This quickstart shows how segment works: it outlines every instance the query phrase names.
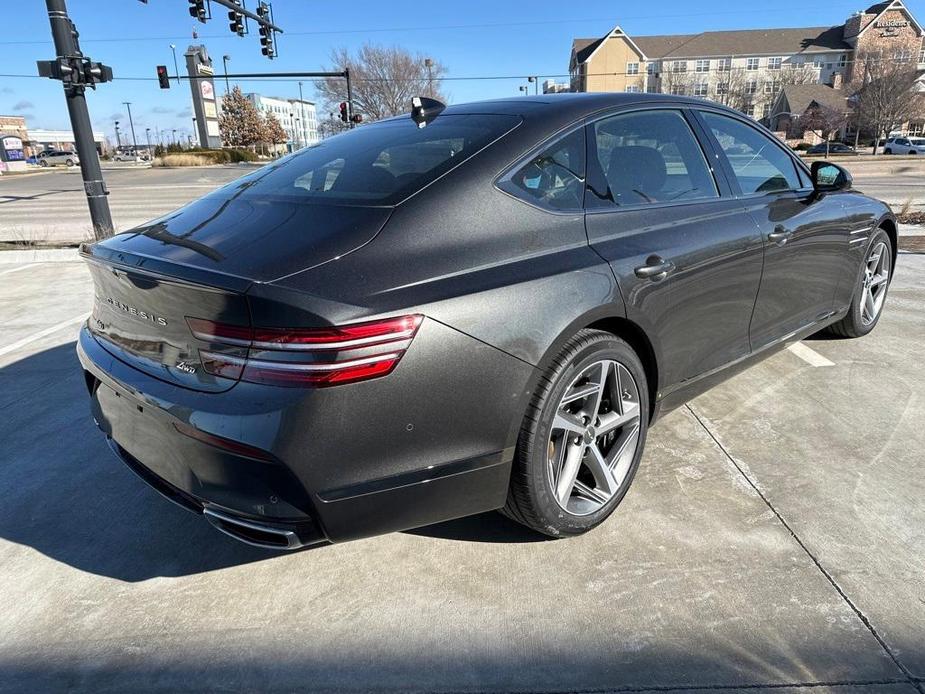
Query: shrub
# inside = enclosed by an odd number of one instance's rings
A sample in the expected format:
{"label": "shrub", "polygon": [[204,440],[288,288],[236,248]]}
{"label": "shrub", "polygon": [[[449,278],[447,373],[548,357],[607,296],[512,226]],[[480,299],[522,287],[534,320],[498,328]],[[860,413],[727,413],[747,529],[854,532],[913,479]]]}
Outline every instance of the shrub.
{"label": "shrub", "polygon": [[201,166],[258,161],[257,155],[249,150],[231,148],[214,150],[198,148],[194,148],[178,153],[169,153],[155,158],[154,166]]}

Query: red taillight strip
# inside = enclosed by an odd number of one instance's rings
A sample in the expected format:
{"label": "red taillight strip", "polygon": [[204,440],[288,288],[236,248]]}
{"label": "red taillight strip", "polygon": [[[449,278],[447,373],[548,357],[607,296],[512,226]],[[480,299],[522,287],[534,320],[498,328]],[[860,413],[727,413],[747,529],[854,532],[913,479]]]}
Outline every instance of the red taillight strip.
{"label": "red taillight strip", "polygon": [[401,341],[413,338],[423,319],[422,315],[410,315],[392,319],[325,328],[298,328],[288,329],[266,328],[252,328],[214,323],[205,319],[186,318],[191,330],[197,339],[207,342],[215,342],[239,346],[250,346],[265,350],[306,351],[323,350],[343,350]]}
{"label": "red taillight strip", "polygon": [[393,352],[359,359],[347,360],[339,362],[311,363],[302,363],[246,359],[202,350],[201,355],[206,358],[220,362],[228,362],[254,368],[304,372],[323,372],[341,370],[389,360],[398,360],[403,352]]}

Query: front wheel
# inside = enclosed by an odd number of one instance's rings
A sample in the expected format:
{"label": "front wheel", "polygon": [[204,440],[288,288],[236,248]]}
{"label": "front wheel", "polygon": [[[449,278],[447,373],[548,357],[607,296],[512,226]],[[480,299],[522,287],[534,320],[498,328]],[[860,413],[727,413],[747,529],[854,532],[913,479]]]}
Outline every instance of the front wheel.
{"label": "front wheel", "polygon": [[890,155],[893,153],[892,150],[893,149],[887,148],[884,150],[884,154],[886,155]]}
{"label": "front wheel", "polygon": [[648,389],[645,372],[637,355],[627,343],[612,334],[594,330],[582,330],[567,343],[542,377],[528,408],[518,440],[505,514],[536,531],[555,537],[581,534],[593,528],[607,518],[619,504],[628,490],[641,459],[648,426]]}
{"label": "front wheel", "polygon": [[48,162],[45,160],[41,160],[40,162],[40,166],[42,167],[46,167],[48,166]]}
{"label": "front wheel", "polygon": [[829,327],[830,332],[843,337],[860,337],[872,331],[879,320],[885,301],[892,275],[892,245],[889,237],[883,229],[878,229],[873,235],[858,279],[853,297],[847,314],[843,319]]}

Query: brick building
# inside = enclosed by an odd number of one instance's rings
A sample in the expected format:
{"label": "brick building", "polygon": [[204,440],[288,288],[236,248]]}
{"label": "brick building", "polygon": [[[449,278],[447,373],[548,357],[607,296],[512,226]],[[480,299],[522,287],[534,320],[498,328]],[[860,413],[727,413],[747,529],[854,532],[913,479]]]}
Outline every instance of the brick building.
{"label": "brick building", "polygon": [[773,105],[786,85],[820,84],[839,90],[851,80],[856,57],[875,53],[884,58],[924,70],[923,29],[901,0],[887,0],[852,15],[842,24],[820,27],[703,32],[694,34],[648,36],[630,36],[618,26],[601,38],[574,39],[570,59],[571,91],[611,91],[673,93],[704,97],[739,109],[757,119],[768,119]]}

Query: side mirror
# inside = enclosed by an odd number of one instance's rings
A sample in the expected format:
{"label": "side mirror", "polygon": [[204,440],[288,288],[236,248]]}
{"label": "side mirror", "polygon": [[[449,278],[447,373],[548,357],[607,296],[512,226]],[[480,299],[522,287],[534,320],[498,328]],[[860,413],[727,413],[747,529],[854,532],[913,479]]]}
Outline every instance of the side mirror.
{"label": "side mirror", "polygon": [[836,164],[824,161],[817,161],[812,163],[811,170],[812,178],[814,189],[818,192],[828,192],[846,190],[852,188],[852,176],[847,170]]}

